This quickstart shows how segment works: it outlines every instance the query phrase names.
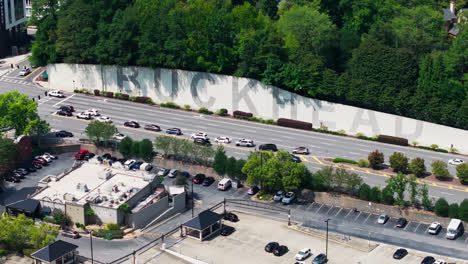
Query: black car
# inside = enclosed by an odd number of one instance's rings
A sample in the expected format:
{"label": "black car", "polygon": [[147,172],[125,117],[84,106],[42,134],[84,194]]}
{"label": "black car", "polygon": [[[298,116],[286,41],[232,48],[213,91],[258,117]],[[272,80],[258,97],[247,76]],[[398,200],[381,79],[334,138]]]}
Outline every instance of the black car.
{"label": "black car", "polygon": [[275,251],[278,246],[279,248],[279,243],[275,242],[269,242],[265,247],[265,251],[270,253],[274,251],[274,249]]}
{"label": "black car", "polygon": [[400,228],[404,228],[406,226],[407,222],[408,221],[404,218],[399,218],[397,221],[396,225],[394,226]]}
{"label": "black car", "polygon": [[207,177],[203,180],[202,185],[205,186],[209,186],[214,182],[214,178],[212,177]]}
{"label": "black car", "polygon": [[234,228],[230,226],[223,226],[223,227],[220,233],[223,236],[227,236],[231,234],[235,231],[235,228]]}
{"label": "black car", "polygon": [[193,183],[197,184],[201,184],[206,177],[205,174],[196,174],[193,179]]}
{"label": "black car", "polygon": [[207,146],[211,145],[211,143],[209,139],[207,138],[194,138],[194,143],[200,144],[203,145],[209,145]]}
{"label": "black car", "polygon": [[116,160],[122,164],[122,165],[128,160],[124,158],[123,158]]}
{"label": "black car", "polygon": [[401,259],[407,255],[408,253],[408,251],[407,250],[403,248],[398,248],[400,249],[397,249],[393,255],[393,258],[396,259]]}
{"label": "black car", "polygon": [[57,112],[58,115],[63,116],[72,116],[72,113],[68,111],[65,111],[61,110]]}
{"label": "black car", "polygon": [[431,256],[427,256],[422,260],[421,264],[433,264],[435,261],[435,259]]}
{"label": "black car", "polygon": [[9,182],[18,183],[22,181],[18,178],[10,175],[9,176],[5,176],[5,181]]}
{"label": "black car", "polygon": [[38,170],[33,166],[29,167],[26,169],[30,172],[35,172]]}
{"label": "black car", "polygon": [[145,130],[156,131],[156,132],[161,131],[160,127],[156,125],[152,124],[148,125],[147,124],[144,128]]}
{"label": "black car", "polygon": [[256,186],[252,186],[250,187],[249,187],[247,192],[249,195],[253,195],[257,193],[259,190],[260,189]]}
{"label": "black car", "polygon": [[259,146],[259,150],[264,151],[270,150],[276,152],[278,150],[276,145],[274,144],[263,144]]}
{"label": "black car", "polygon": [[43,167],[40,163],[34,162],[32,162],[32,167],[36,169],[41,169]]}
{"label": "black car", "polygon": [[75,111],[73,106],[69,105],[63,105],[65,106],[61,106],[60,105],[59,110],[69,112],[73,112]]}
{"label": "black car", "polygon": [[55,133],[56,137],[73,137],[73,134],[70,132],[62,130],[62,131],[57,132]]}
{"label": "black car", "polygon": [[300,158],[299,157],[292,154],[291,155],[291,160],[296,163],[301,163],[302,162]]}
{"label": "black car", "polygon": [[125,122],[124,125],[125,126],[127,127],[138,128],[140,127],[139,123],[138,123],[135,121],[127,121],[129,122]]}
{"label": "black car", "polygon": [[111,154],[107,153],[105,153],[105,154],[101,156],[105,159],[111,160],[110,159],[112,158]]}
{"label": "black car", "polygon": [[30,172],[26,169],[24,168],[19,168],[14,171],[17,171],[25,175],[26,175]]}
{"label": "black car", "polygon": [[17,172],[13,172],[12,175],[12,176],[16,178],[23,179],[25,178],[25,175],[21,173]]}
{"label": "black car", "polygon": [[273,251],[273,254],[276,256],[281,256],[285,254],[288,250],[287,246],[283,245],[282,245],[278,247]]}
{"label": "black car", "polygon": [[223,219],[226,220],[233,222],[235,222],[239,221],[238,216],[233,213],[227,212],[223,215]]}

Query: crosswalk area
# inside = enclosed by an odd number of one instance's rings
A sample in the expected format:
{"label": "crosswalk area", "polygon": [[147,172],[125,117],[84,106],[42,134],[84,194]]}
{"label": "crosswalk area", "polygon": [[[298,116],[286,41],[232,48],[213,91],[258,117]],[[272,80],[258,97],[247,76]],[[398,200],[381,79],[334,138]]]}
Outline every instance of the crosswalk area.
{"label": "crosswalk area", "polygon": [[2,77],[1,79],[0,77],[0,81],[2,82],[6,82],[18,84],[34,86],[36,85],[32,82],[24,80],[21,80],[9,78]]}

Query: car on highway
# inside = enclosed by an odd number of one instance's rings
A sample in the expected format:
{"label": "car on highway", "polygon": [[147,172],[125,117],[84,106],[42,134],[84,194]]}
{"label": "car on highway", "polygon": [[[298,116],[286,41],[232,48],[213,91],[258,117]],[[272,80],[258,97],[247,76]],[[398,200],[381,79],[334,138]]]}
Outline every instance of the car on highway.
{"label": "car on highway", "polygon": [[193,180],[192,178],[193,183],[198,184],[202,184],[203,180],[206,178],[205,174],[196,174],[193,178]]}
{"label": "car on highway", "polygon": [[292,152],[293,154],[297,154],[308,155],[309,153],[309,152],[308,148],[304,147],[299,147],[295,148]]}
{"label": "car on highway", "polygon": [[83,119],[90,120],[92,118],[91,115],[85,112],[82,112],[76,115],[77,119]]}
{"label": "car on highway", "polygon": [[276,192],[273,198],[274,201],[279,202],[284,198],[285,192],[286,191],[280,190]]}
{"label": "car on highway", "polygon": [[223,219],[226,220],[233,222],[238,222],[239,220],[238,216],[236,214],[229,212],[227,212],[223,214]]}
{"label": "car on highway", "polygon": [[202,185],[205,186],[209,186],[215,181],[213,177],[207,177],[203,180]]}
{"label": "car on highway", "polygon": [[60,130],[62,131],[59,131],[55,133],[56,137],[73,137],[73,134],[70,132],[64,130]]}
{"label": "car on highway", "polygon": [[96,119],[96,120],[100,122],[111,123],[112,123],[112,121],[110,117],[105,116],[101,116]]}
{"label": "car on highway", "polygon": [[454,165],[456,166],[461,164],[465,162],[461,159],[450,159],[449,161],[448,159],[448,164],[450,165]]}
{"label": "car on highway", "polygon": [[229,137],[219,136],[221,137],[216,137],[214,141],[216,143],[225,143],[227,144],[231,142],[230,138]]}
{"label": "car on highway", "polygon": [[264,248],[266,252],[270,253],[274,251],[278,246],[279,248],[279,243],[275,242],[270,242],[264,247],[266,248]]}
{"label": "car on highway", "polygon": [[312,262],[312,264],[323,264],[327,262],[327,256],[325,254],[321,253],[320,254],[316,256]]}
{"label": "car on highway", "polygon": [[120,133],[117,133],[113,135],[113,138],[117,140],[121,140],[125,138],[126,136],[124,134]]}
{"label": "car on highway", "polygon": [[259,146],[259,150],[264,151],[272,151],[276,152],[278,150],[276,145],[275,144],[267,143],[268,144],[263,144]]}
{"label": "car on highway", "polygon": [[403,248],[400,248],[398,249],[394,252],[393,257],[395,259],[401,259],[407,255],[408,253],[408,251],[407,250]]}
{"label": "car on highway", "polygon": [[309,248],[305,248],[300,250],[299,250],[297,254],[295,255],[295,259],[300,261],[304,260],[310,256],[311,256],[311,249]]}
{"label": "car on highway", "polygon": [[85,111],[85,113],[90,115],[93,116],[100,116],[100,114],[98,110],[96,109],[89,109]]}
{"label": "car on highway", "polygon": [[59,91],[51,91],[47,93],[48,95],[52,97],[63,98],[65,97],[65,94],[63,92]]}
{"label": "car on highway", "polygon": [[168,174],[169,179],[170,178],[173,178],[177,176],[178,172],[178,170],[176,169],[171,169]]}
{"label": "car on highway", "polygon": [[81,237],[79,233],[76,231],[62,231],[61,234],[62,236],[71,238],[76,239],[80,238]]}
{"label": "car on highway", "polygon": [[402,228],[404,228],[406,226],[407,222],[408,221],[404,218],[400,218],[397,220],[397,224],[396,222],[395,227]]}
{"label": "car on highway", "polygon": [[221,236],[227,236],[231,234],[235,231],[235,228],[233,227],[224,225],[220,233]]}
{"label": "car on highway", "polygon": [[156,175],[159,176],[166,176],[169,172],[170,170],[166,168],[159,168],[157,171]]}
{"label": "car on highway", "polygon": [[435,260],[432,256],[426,256],[421,262],[421,264],[434,264]]}
{"label": "car on highway", "polygon": [[381,214],[378,218],[377,223],[380,224],[384,224],[388,221],[389,217],[387,214]]}
{"label": "car on highway", "polygon": [[206,133],[202,132],[199,132],[191,134],[190,138],[193,139],[197,138],[201,138],[205,139],[209,137],[208,136]]}
{"label": "car on highway", "polygon": [[428,233],[433,235],[437,235],[441,229],[441,224],[438,222],[433,222],[428,228]]}
{"label": "car on highway", "polygon": [[259,187],[255,186],[250,186],[247,191],[248,194],[250,195],[254,195],[259,191]]}
{"label": "car on highway", "polygon": [[72,116],[72,113],[68,111],[67,111],[60,110],[56,112],[57,115],[64,116]]}
{"label": "car on highway", "polygon": [[211,144],[210,140],[207,138],[194,138],[193,141],[194,143],[207,146],[210,146]]}
{"label": "car on highway", "polygon": [[293,201],[295,197],[295,193],[293,192],[287,192],[283,198],[282,197],[282,202],[284,205],[289,204]]}
{"label": "car on highway", "polygon": [[281,256],[288,252],[288,247],[284,245],[281,245],[277,247],[273,252],[274,255],[277,256]]}
{"label": "car on highway", "polygon": [[70,112],[74,112],[75,110],[73,106],[69,105],[63,105],[61,106],[57,109]]}
{"label": "car on highway", "polygon": [[166,133],[169,134],[181,135],[183,134],[181,130],[182,129],[176,128],[170,128],[166,130]]}
{"label": "car on highway", "polygon": [[128,122],[124,122],[124,126],[129,127],[135,128],[139,128],[140,126],[138,122],[134,121],[126,121]]}
{"label": "car on highway", "polygon": [[296,163],[301,163],[302,162],[300,158],[299,157],[292,154],[290,154],[291,156],[291,161],[295,162]]}
{"label": "car on highway", "polygon": [[31,73],[30,69],[28,68],[24,69],[23,69],[19,72],[19,76],[26,76]]}
{"label": "car on highway", "polygon": [[145,125],[144,129],[147,130],[159,132],[157,131],[161,131],[161,129],[158,125],[152,124],[148,124],[150,125]]}
{"label": "car on highway", "polygon": [[242,138],[244,139],[241,139],[236,142],[236,146],[252,147],[255,146],[253,140]]}

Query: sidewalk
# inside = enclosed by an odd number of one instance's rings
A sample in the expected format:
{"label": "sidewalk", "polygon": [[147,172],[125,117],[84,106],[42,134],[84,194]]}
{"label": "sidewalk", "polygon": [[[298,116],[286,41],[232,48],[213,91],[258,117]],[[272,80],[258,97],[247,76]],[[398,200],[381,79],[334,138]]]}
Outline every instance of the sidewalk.
{"label": "sidewalk", "polygon": [[25,54],[11,57],[1,58],[0,59],[0,67],[6,67],[4,66],[10,67],[10,64],[14,64],[15,65],[27,59],[31,54],[32,53],[29,53]]}

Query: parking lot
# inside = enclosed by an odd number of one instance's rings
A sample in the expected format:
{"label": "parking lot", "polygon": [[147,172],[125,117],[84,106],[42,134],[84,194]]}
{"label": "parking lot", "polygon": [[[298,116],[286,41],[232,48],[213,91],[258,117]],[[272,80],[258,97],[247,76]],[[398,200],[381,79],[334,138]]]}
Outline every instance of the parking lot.
{"label": "parking lot", "polygon": [[[236,212],[241,220],[235,223],[225,221],[224,223],[237,229],[227,237],[217,236],[202,242],[189,238],[185,239],[169,248],[170,250],[207,263],[274,263],[294,263],[297,251],[303,248],[311,248],[312,256],[306,259],[303,263],[310,263],[317,254],[325,253],[325,239],[288,228],[286,223],[264,218],[259,219],[258,216]],[[423,252],[408,250],[409,254],[401,260],[394,260],[392,256],[397,247],[384,244],[379,245],[371,251],[361,249],[367,245],[367,240],[353,238],[347,242],[337,242],[330,240],[328,247],[329,263],[367,263],[371,264],[380,263],[384,264],[401,263],[420,263],[423,257],[429,255]],[[279,257],[264,251],[265,244],[273,241],[288,246],[288,252]],[[462,261],[439,256],[431,255],[437,259],[441,259],[453,263],[467,263]],[[161,263],[156,252],[153,259],[145,263]],[[354,247],[353,244],[361,247]]]}

